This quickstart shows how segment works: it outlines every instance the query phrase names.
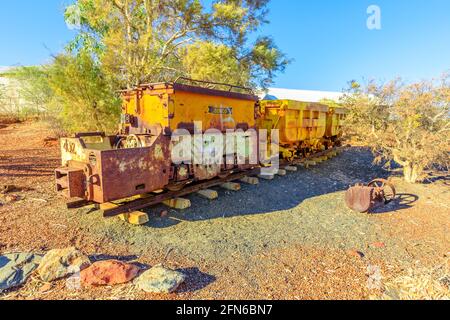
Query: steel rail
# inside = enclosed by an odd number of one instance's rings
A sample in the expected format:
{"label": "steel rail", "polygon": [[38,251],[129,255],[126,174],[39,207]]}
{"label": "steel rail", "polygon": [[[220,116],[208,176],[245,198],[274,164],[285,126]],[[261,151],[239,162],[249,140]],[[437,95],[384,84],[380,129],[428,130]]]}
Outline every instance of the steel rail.
{"label": "steel rail", "polygon": [[[250,170],[238,172],[225,178],[218,178],[189,185],[179,191],[167,191],[161,194],[157,194],[145,198],[119,204],[116,208],[101,210],[104,217],[113,217],[122,214],[140,210],[162,203],[167,200],[173,199],[195,193],[202,190],[220,185],[229,182],[239,180],[246,176],[254,176],[261,173],[261,167],[250,169]],[[299,165],[309,160],[326,155],[335,151],[341,151],[343,147],[338,147],[314,154],[302,159],[291,162],[287,161],[280,161],[280,167],[291,165]],[[98,204],[96,208],[100,209]]]}

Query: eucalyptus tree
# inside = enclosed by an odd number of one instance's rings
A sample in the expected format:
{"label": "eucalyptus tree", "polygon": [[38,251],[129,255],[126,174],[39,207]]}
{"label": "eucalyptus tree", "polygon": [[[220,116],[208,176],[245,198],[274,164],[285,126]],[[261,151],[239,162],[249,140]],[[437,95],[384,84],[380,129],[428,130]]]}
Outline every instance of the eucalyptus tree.
{"label": "eucalyptus tree", "polygon": [[78,36],[69,44],[69,49],[74,53],[88,52],[99,62],[105,71],[113,76],[123,87],[132,87],[141,83],[168,80],[181,76],[195,77],[201,80],[222,81],[243,85],[266,87],[271,84],[277,72],[283,71],[289,61],[278,49],[271,38],[254,36],[261,26],[266,23],[268,0],[232,0],[210,1],[207,5],[197,0],[79,0],[65,10],[66,22],[79,28]]}

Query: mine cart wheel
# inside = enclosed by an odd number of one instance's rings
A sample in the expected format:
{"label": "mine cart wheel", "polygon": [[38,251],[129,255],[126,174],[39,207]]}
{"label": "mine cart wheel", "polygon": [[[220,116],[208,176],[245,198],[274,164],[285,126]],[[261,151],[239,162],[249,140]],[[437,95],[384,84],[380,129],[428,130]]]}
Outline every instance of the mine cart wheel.
{"label": "mine cart wheel", "polygon": [[166,185],[166,189],[172,192],[177,192],[182,190],[188,183],[189,182],[180,182],[182,183],[177,183],[171,184],[167,186]]}
{"label": "mine cart wheel", "polygon": [[125,144],[126,138],[120,138],[117,142],[114,147],[116,149],[123,149],[125,148]]}
{"label": "mine cart wheel", "polygon": [[384,179],[375,179],[368,184],[369,187],[372,187],[382,189],[384,193],[385,204],[387,204],[391,202],[395,199],[396,195],[396,190],[393,184],[390,182]]}
{"label": "mine cart wheel", "polygon": [[227,172],[222,172],[218,174],[218,177],[221,179],[225,179],[229,177],[233,172],[229,172],[231,171]]}
{"label": "mine cart wheel", "polygon": [[125,149],[138,148],[142,147],[142,144],[137,135],[130,135],[129,136],[121,138],[116,144],[115,147],[115,149]]}

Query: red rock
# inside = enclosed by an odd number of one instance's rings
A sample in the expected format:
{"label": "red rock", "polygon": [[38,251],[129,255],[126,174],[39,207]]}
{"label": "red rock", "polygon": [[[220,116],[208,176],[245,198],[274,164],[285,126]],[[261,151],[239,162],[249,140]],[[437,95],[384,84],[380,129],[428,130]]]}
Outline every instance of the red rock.
{"label": "red rock", "polygon": [[52,288],[52,284],[48,283],[46,284],[45,284],[41,287],[39,288],[39,292],[41,293],[45,293],[51,290]]}
{"label": "red rock", "polygon": [[88,268],[82,271],[80,275],[82,284],[86,286],[107,286],[121,284],[126,283],[134,279],[138,274],[140,270],[137,266],[130,264],[124,263],[120,261],[112,260],[107,261],[100,261],[93,264]]}
{"label": "red rock", "polygon": [[162,211],[161,210],[160,217],[163,218],[164,218],[168,216],[168,211],[166,210]]}
{"label": "red rock", "polygon": [[374,243],[373,244],[372,242],[371,247],[378,248],[384,248],[386,247],[385,243],[381,242],[376,242]]}
{"label": "red rock", "polygon": [[347,253],[352,256],[358,257],[359,258],[363,258],[365,257],[364,253],[360,252],[362,251],[354,250],[349,250]]}
{"label": "red rock", "polygon": [[5,196],[6,203],[10,203],[15,202],[22,200],[22,197],[18,195],[12,194]]}

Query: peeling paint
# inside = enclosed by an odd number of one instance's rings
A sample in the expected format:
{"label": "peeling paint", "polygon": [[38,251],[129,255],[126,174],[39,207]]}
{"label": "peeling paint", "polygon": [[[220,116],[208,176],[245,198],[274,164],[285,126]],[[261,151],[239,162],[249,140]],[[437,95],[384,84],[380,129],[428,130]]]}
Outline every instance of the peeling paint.
{"label": "peeling paint", "polygon": [[154,158],[157,160],[163,160],[164,158],[164,154],[162,148],[160,144],[156,144],[154,147]]}

